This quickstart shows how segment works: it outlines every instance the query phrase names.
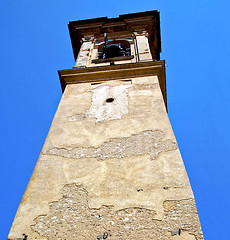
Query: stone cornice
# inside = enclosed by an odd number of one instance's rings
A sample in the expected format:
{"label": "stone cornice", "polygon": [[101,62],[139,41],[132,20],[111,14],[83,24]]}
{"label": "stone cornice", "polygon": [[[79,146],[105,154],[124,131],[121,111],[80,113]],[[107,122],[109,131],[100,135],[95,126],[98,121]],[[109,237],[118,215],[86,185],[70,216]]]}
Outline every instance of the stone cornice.
{"label": "stone cornice", "polygon": [[160,86],[165,103],[167,107],[166,85],[165,70],[165,61],[156,61],[144,62],[124,64],[119,64],[111,66],[106,66],[94,67],[74,69],[62,70],[58,71],[63,92],[67,84],[73,84],[84,83],[88,82],[93,83],[105,82],[105,81],[121,79],[140,77],[149,76],[158,76]]}

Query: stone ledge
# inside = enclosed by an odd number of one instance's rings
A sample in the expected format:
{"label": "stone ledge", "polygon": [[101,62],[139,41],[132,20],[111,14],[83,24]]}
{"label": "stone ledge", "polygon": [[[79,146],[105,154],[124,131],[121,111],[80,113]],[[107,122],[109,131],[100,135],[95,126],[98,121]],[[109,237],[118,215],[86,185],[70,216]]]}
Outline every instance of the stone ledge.
{"label": "stone ledge", "polygon": [[134,63],[120,64],[109,66],[103,66],[84,68],[61,70],[58,71],[63,93],[65,88],[67,84],[90,83],[98,83],[112,80],[116,80],[130,78],[134,78],[148,76],[158,76],[159,83],[163,96],[166,107],[167,105],[166,89],[165,66],[165,61],[163,60],[161,61],[154,61]]}

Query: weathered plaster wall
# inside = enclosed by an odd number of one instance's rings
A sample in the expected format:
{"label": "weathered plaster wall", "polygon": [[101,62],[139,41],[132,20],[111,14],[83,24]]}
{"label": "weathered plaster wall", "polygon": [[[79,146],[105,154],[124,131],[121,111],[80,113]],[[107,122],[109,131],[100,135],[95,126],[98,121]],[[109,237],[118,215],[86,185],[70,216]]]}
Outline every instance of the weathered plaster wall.
{"label": "weathered plaster wall", "polygon": [[[125,239],[186,239],[190,240],[203,239],[192,191],[187,176],[165,108],[157,77],[153,76],[129,79],[115,80],[94,84],[88,83],[67,85],[40,156],[17,213],[8,239],[36,239]],[[115,100],[106,102],[107,98]]]}

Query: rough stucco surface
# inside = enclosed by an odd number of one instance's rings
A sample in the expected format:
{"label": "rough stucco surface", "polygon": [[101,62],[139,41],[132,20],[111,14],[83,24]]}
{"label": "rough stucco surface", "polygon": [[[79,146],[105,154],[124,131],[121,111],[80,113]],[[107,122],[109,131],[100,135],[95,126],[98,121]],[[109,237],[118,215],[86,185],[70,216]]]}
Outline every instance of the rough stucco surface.
{"label": "rough stucco surface", "polygon": [[[27,235],[27,240],[94,239],[108,233],[107,239],[169,239],[173,240],[182,239],[186,240],[203,239],[194,199],[190,185],[167,114],[157,78],[157,76],[115,80],[96,84],[87,83],[67,85],[40,156],[19,207],[9,235],[9,239],[24,239]],[[112,102],[105,102],[109,98],[114,98]]]}
{"label": "rough stucco surface", "polygon": [[199,222],[198,217],[194,218],[194,214],[196,214],[196,207],[193,199],[189,199],[177,201],[168,201],[164,202],[165,216],[161,221],[155,219],[155,211],[143,208],[128,208],[115,211],[113,206],[102,206],[98,209],[90,209],[88,203],[88,193],[81,185],[69,184],[62,189],[63,197],[58,201],[49,203],[50,210],[49,214],[40,216],[35,219],[36,224],[32,226],[32,229],[40,234],[40,235],[48,237],[50,239],[97,239],[98,236],[108,233],[108,239],[114,240],[119,239],[124,239],[128,240],[137,239],[169,239],[169,236],[177,229],[188,232],[196,238],[193,239],[202,239],[202,232],[196,230],[199,229]]}
{"label": "rough stucco surface", "polygon": [[[96,118],[96,122],[105,121],[116,119],[121,119],[123,115],[128,113],[128,92],[127,88],[131,86],[132,85],[118,85],[120,86],[108,87],[110,86],[105,86],[99,87],[93,90],[92,103],[91,107],[83,114],[76,114],[72,116],[68,117],[70,121],[81,121],[87,118],[92,117]],[[111,99],[115,99],[115,101],[111,102],[107,102],[105,101],[110,98]]]}
{"label": "rough stucco surface", "polygon": [[136,156],[146,154],[150,155],[151,159],[155,159],[159,153],[165,151],[174,150],[177,148],[177,144],[171,140],[161,141],[165,133],[155,130],[157,131],[145,131],[127,138],[119,139],[120,138],[115,139],[111,139],[111,141],[104,143],[101,147],[97,148],[75,148],[71,149],[59,148],[53,148],[45,153],[49,155],[54,155],[71,158],[96,158],[100,160],[104,160],[110,158],[120,158],[132,156]]}

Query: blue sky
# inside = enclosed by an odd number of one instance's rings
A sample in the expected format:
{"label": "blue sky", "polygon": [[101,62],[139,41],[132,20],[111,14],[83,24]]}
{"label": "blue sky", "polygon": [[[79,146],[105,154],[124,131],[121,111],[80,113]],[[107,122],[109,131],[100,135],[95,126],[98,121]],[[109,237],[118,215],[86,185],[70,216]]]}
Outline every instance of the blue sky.
{"label": "blue sky", "polygon": [[230,95],[230,63],[229,59],[230,53],[230,21],[229,16],[230,2],[226,0],[185,0],[181,1],[159,0],[96,1],[77,1],[72,0],[60,1],[48,0],[20,1],[2,0],[0,4],[1,57],[0,62],[1,73],[0,84],[1,109],[0,128],[1,139],[0,150],[0,189],[1,193],[0,204],[0,240],[6,239],[15,214],[44,142],[62,94],[58,76],[57,70],[73,68],[74,60],[67,25],[69,21],[98,17],[116,17],[120,14],[132,13],[156,9],[160,11],[161,17],[162,50],[161,59],[165,59],[167,64],[166,73],[169,117],[176,136],[195,196],[199,214],[204,234],[206,240],[228,240],[230,224],[229,218],[230,210],[229,198],[230,178],[230,149],[229,145],[230,113],[229,105]]}

